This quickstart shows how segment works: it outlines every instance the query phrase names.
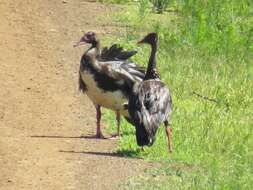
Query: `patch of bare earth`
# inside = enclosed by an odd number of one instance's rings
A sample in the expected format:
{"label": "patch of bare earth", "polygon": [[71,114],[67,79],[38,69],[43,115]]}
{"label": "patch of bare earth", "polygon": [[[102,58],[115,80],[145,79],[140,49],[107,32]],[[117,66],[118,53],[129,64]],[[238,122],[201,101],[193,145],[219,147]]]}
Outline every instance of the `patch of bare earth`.
{"label": "patch of bare earth", "polygon": [[119,185],[130,177],[138,174],[150,165],[140,160],[123,158],[114,153],[115,149],[115,141],[109,140],[98,140],[90,138],[79,138],[83,136],[90,136],[95,134],[95,112],[92,103],[77,91],[77,77],[80,57],[84,49],[73,49],[73,43],[80,38],[84,31],[91,30],[102,34],[116,32],[117,28],[96,19],[100,16],[105,16],[111,11],[120,10],[116,7],[103,5],[82,0],[61,1],[39,0],[18,0],[14,1],[6,0],[1,0],[0,5],[0,89],[0,189],[5,190],[58,189],[56,190],[67,189],[119,189]]}

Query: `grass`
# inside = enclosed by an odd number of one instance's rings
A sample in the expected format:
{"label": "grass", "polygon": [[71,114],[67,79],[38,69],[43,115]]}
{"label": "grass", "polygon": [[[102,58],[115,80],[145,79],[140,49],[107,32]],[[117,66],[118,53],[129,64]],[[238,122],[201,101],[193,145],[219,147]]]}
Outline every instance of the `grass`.
{"label": "grass", "polygon": [[[154,145],[143,152],[139,151],[135,141],[134,128],[124,121],[122,125],[124,135],[118,145],[118,152],[128,157],[139,157],[149,161],[156,161],[161,163],[161,167],[147,171],[145,176],[135,177],[123,186],[128,189],[253,189],[253,119],[253,37],[253,14],[252,1],[220,1],[216,0],[202,1],[185,0],[183,1],[172,1],[169,6],[170,11],[163,14],[156,14],[152,12],[152,7],[143,1],[127,5],[125,11],[116,16],[116,22],[125,23],[126,33],[121,38],[109,37],[106,41],[119,43],[128,49],[138,49],[138,54],[133,58],[137,63],[146,65],[151,50],[147,47],[136,47],[136,41],[150,31],[158,32],[160,41],[157,64],[163,80],[172,91],[174,109],[172,119],[174,150],[173,154],[168,154],[166,147],[167,144],[163,126],[158,130],[157,139]],[[115,126],[114,115],[106,111],[106,120],[111,126]],[[196,95],[196,93],[214,99],[215,102],[206,100]]]}

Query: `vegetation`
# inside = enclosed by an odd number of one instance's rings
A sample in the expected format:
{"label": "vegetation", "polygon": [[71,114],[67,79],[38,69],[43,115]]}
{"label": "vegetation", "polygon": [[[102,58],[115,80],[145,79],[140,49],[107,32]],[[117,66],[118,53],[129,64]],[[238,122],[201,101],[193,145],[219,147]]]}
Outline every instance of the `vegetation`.
{"label": "vegetation", "polygon": [[[136,48],[139,53],[133,60],[146,66],[150,50],[147,46],[136,47],[136,41],[152,30],[159,34],[159,42],[158,65],[163,81],[167,83],[173,94],[173,103],[174,107],[172,121],[174,148],[173,154],[168,154],[166,140],[163,127],[158,131],[157,140],[154,145],[143,152],[137,147],[133,127],[125,122],[123,124],[123,137],[119,143],[118,153],[130,157],[140,157],[150,161],[158,161],[163,164],[159,169],[149,170],[146,176],[142,176],[138,179],[132,179],[126,184],[126,188],[131,189],[175,189],[253,189],[253,119],[253,20],[253,1],[245,0],[240,1],[234,0],[210,0],[206,1],[200,0],[191,0],[171,1],[166,5],[170,11],[159,14],[154,13],[150,2],[146,0],[141,0],[127,5],[126,10],[115,17],[117,23],[125,23],[126,33],[121,39],[109,38],[109,42],[117,42],[128,48]],[[115,115],[106,112],[107,121],[112,124]]]}
{"label": "vegetation", "polygon": [[151,4],[152,2],[154,9],[158,12],[156,13],[161,13],[166,10],[168,6],[170,1],[168,0],[151,0]]}

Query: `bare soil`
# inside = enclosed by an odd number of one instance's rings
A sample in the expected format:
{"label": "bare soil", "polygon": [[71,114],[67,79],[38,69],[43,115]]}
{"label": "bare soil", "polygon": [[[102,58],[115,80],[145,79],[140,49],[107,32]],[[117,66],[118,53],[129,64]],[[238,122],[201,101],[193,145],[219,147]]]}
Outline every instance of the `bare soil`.
{"label": "bare soil", "polygon": [[0,109],[0,190],[31,190],[35,189],[52,190],[61,190],[70,189],[77,190],[104,189],[119,189],[121,184],[126,181],[129,177],[138,176],[144,169],[152,165],[141,160],[123,158],[115,153],[115,140],[98,140],[90,137],[96,133],[95,109],[88,98],[77,91],[77,78],[80,57],[84,48],[74,49],[72,44],[79,39],[84,31],[94,31],[100,34],[117,34],[118,28],[99,18],[106,17],[111,11],[120,11],[118,7],[80,0],[60,0],[56,1],[48,0],[1,0],[0,5]]}

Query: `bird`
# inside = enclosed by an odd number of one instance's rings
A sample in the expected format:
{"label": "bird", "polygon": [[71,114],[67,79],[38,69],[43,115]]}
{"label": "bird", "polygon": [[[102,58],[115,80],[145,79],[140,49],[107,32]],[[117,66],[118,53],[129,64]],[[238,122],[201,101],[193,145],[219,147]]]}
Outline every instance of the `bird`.
{"label": "bird", "polygon": [[170,119],[172,111],[172,99],[171,94],[169,90],[163,82],[161,81],[160,76],[156,68],[156,54],[158,46],[158,37],[157,33],[150,33],[137,43],[139,44],[149,44],[151,47],[151,54],[149,60],[147,70],[144,79],[140,82],[136,82],[134,86],[131,94],[127,108],[135,127],[136,131],[135,133],[136,135],[137,144],[143,148],[144,145],[151,146],[155,142],[156,134],[157,130],[162,123],[164,123],[167,137],[168,141],[168,148],[169,152],[172,152],[172,130],[170,126]]}
{"label": "bird", "polygon": [[73,46],[78,47],[87,44],[92,44],[84,53],[81,58],[79,72],[79,90],[86,94],[93,103],[96,109],[97,128],[96,137],[99,138],[105,138],[102,133],[100,124],[101,118],[101,107],[107,108],[115,111],[117,123],[117,133],[112,137],[116,137],[120,136],[120,116],[123,115],[128,122],[132,123],[130,116],[124,105],[127,104],[132,88],[135,82],[143,80],[145,75],[145,68],[140,66],[129,60],[129,58],[136,54],[136,51],[124,51],[123,48],[116,44],[114,44],[109,48],[106,47],[101,50],[100,41],[95,32],[89,31]]}

